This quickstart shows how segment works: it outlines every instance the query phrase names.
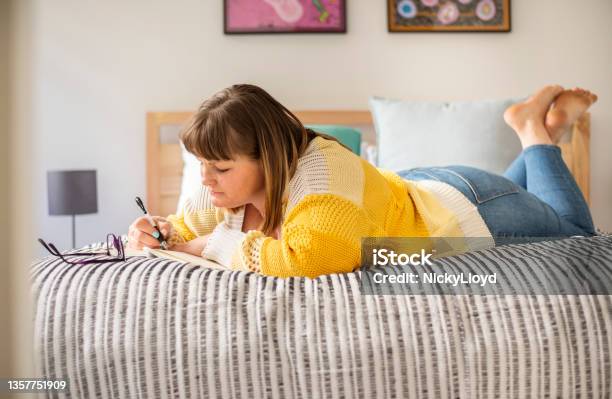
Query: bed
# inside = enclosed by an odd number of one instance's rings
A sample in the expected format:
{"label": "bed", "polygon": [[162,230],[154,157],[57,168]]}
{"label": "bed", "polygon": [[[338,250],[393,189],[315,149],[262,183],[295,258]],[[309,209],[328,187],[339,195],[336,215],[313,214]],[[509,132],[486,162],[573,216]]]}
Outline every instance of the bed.
{"label": "bed", "polygon": [[[60,396],[79,398],[171,398],[216,397],[327,398],[364,397],[388,398],[571,397],[610,397],[612,393],[612,295],[612,236],[604,234],[592,237],[503,246],[440,259],[444,266],[465,273],[492,267],[522,268],[528,273],[538,264],[552,265],[548,275],[534,272],[528,278],[556,281],[568,274],[584,276],[589,270],[600,289],[580,295],[474,295],[363,295],[361,272],[306,278],[279,279],[246,272],[216,270],[167,260],[136,257],[95,265],[73,266],[51,256],[37,261],[32,265],[32,285],[35,302],[35,361],[41,376],[69,379],[70,391]],[[174,213],[180,190],[182,160],[176,136],[178,127],[189,117],[189,113],[148,113],[147,118],[147,189],[149,206],[154,214]],[[588,119],[579,121],[563,149],[564,157],[588,199]],[[362,128],[366,143],[376,144],[368,111],[309,111],[297,113],[304,123],[343,124]],[[577,255],[588,258],[588,263],[573,262]],[[86,249],[104,247],[99,242]]]}
{"label": "bed", "polygon": [[[600,295],[361,295],[359,273],[333,274],[314,279],[298,278],[279,279],[250,273],[220,271],[165,260],[134,257],[126,261],[76,267],[48,258],[35,264],[32,277],[35,296],[36,363],[42,376],[70,379],[70,398],[235,398],[351,398],[475,398],[492,397],[529,398],[609,397],[612,393],[612,295]],[[448,266],[467,273],[493,262],[498,266],[531,265],[535,258],[550,265],[553,272],[557,261],[577,253],[591,252],[591,261],[604,265],[602,286],[612,287],[612,236],[601,236],[494,248],[465,257],[443,258]]]}

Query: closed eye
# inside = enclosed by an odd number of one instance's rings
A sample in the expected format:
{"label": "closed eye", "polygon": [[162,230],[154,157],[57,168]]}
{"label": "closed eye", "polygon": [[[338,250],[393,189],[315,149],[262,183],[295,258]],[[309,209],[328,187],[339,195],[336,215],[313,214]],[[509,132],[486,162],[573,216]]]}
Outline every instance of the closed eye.
{"label": "closed eye", "polygon": [[[224,173],[230,170],[232,168],[222,169],[221,169],[215,166],[212,166],[215,171],[220,173]],[[204,164],[204,162],[202,160],[198,159],[200,166],[203,166]]]}

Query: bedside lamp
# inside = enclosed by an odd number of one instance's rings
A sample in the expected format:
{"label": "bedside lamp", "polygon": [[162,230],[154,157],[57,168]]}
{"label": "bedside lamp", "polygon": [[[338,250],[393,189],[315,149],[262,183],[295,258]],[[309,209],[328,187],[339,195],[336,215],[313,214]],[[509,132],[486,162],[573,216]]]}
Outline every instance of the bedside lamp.
{"label": "bedside lamp", "polygon": [[72,171],[47,171],[48,201],[49,215],[72,215],[72,248],[75,248],[75,217],[76,215],[97,213],[97,187],[96,170],[76,170]]}

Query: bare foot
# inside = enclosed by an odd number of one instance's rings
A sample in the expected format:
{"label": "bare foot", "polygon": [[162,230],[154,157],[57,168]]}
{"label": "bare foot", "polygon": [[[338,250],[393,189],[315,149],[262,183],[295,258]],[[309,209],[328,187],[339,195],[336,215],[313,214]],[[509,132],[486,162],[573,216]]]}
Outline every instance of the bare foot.
{"label": "bare foot", "polygon": [[565,90],[555,99],[546,115],[545,121],[545,125],[551,137],[552,143],[557,143],[560,139],[569,129],[575,122],[593,103],[597,101],[597,96],[589,91],[579,88],[575,88],[571,90]]}
{"label": "bare foot", "polygon": [[504,112],[504,119],[515,131],[521,141],[523,148],[537,144],[553,144],[544,123],[546,114],[552,102],[564,89],[558,85],[550,85],[544,87],[530,97],[525,101],[511,106]]}

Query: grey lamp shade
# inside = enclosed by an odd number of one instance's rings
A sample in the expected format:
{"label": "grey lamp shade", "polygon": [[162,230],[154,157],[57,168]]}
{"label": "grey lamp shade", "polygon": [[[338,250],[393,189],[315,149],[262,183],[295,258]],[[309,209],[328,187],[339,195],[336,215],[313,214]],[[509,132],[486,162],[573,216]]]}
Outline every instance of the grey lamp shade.
{"label": "grey lamp shade", "polygon": [[69,171],[47,171],[48,201],[49,215],[73,215],[97,213],[97,185],[96,170],[73,170]]}

